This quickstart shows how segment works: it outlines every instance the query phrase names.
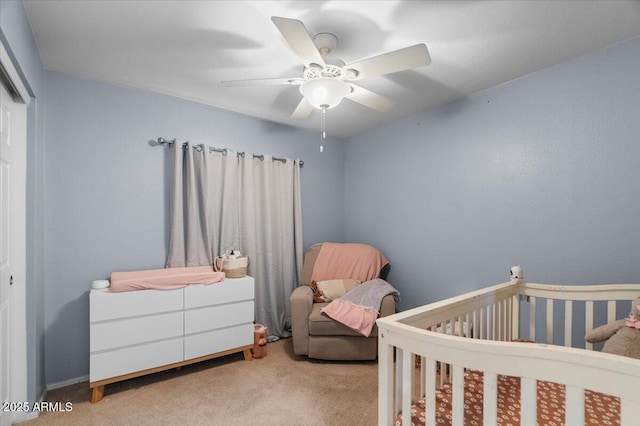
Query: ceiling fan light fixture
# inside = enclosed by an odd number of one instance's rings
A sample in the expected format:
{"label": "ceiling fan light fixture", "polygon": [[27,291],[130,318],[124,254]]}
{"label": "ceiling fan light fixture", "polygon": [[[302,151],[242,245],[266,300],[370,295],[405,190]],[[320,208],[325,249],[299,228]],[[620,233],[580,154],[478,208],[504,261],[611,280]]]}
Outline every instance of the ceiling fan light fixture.
{"label": "ceiling fan light fixture", "polygon": [[351,92],[350,86],[345,82],[339,79],[331,78],[319,78],[307,81],[302,84],[299,89],[301,93],[311,105],[318,109],[330,109],[338,105],[342,100],[346,96]]}

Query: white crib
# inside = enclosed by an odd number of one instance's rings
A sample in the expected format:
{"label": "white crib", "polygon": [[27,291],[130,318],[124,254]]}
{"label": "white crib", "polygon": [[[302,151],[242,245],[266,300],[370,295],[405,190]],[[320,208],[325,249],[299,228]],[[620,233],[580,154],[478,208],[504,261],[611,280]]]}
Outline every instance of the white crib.
{"label": "white crib", "polygon": [[[640,295],[640,284],[620,284],[576,286],[504,283],[385,317],[377,320],[379,341],[379,425],[392,425],[400,413],[410,413],[416,400],[424,396],[425,425],[436,425],[436,389],[446,384],[451,394],[450,413],[446,421],[453,425],[472,423],[465,419],[465,376],[468,371],[479,371],[483,377],[480,418],[477,424],[498,425],[496,408],[498,382],[506,376],[519,378],[519,419],[522,425],[536,425],[537,385],[548,382],[560,384],[564,394],[564,425],[585,425],[585,390],[619,398],[620,425],[640,425],[640,360],[593,351],[592,345],[584,342],[584,334],[601,324],[625,317],[629,314],[632,300]],[[403,415],[402,426],[411,425],[411,415]],[[534,341],[538,344],[513,342],[512,340]]]}

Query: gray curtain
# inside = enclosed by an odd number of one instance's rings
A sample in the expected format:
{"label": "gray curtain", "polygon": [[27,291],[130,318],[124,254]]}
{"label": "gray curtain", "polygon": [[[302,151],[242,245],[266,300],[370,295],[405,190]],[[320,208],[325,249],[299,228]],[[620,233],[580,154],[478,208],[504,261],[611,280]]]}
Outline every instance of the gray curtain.
{"label": "gray curtain", "polygon": [[249,274],[256,280],[256,322],[266,325],[269,336],[286,337],[290,335],[290,315],[289,296],[298,285],[302,270],[303,255],[300,186],[300,166],[298,161],[288,159],[284,163],[266,155],[256,158],[250,153],[245,153],[244,157],[210,151],[205,147],[174,144],[174,174],[171,205],[171,225],[169,251],[166,267],[211,265],[215,257],[227,249],[239,249],[250,257]]}

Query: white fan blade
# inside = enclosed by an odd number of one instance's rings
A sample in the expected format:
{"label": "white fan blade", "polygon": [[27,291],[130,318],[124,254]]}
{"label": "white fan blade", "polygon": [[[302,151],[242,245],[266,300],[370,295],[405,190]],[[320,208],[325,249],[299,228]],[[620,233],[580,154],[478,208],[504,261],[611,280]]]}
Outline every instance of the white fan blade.
{"label": "white fan blade", "polygon": [[304,97],[302,99],[294,111],[291,116],[291,118],[295,118],[299,119],[308,117],[310,115],[314,108]]}
{"label": "white fan blade", "polygon": [[243,80],[223,81],[221,82],[224,86],[229,87],[252,86],[279,85],[298,85],[302,84],[305,80],[301,78],[272,78],[270,79],[253,79]]}
{"label": "white fan blade", "polygon": [[297,20],[279,17],[271,17],[273,22],[282,34],[293,50],[307,67],[314,63],[319,65],[324,68],[325,63],[322,57],[303,23]]}
{"label": "white fan blade", "polygon": [[383,96],[351,83],[352,91],[346,98],[372,109],[381,112],[388,111],[393,105],[393,101]]}
{"label": "white fan blade", "polygon": [[366,77],[387,74],[429,65],[431,61],[427,48],[425,44],[418,44],[409,47],[390,52],[377,56],[359,61],[345,66],[344,69],[355,69],[359,74],[351,80],[358,80]]}

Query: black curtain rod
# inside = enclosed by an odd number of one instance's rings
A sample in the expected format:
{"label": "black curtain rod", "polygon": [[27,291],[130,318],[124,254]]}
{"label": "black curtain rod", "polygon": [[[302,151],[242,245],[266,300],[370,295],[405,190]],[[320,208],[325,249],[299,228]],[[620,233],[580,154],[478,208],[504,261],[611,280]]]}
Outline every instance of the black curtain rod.
{"label": "black curtain rod", "polygon": [[[221,148],[209,147],[209,152],[217,152],[226,155],[231,151],[226,148]],[[167,140],[161,137],[157,138],[157,143],[161,145],[165,144],[172,145],[176,143],[176,139],[171,140]],[[287,159],[285,158],[272,157],[273,160],[283,162],[281,163],[286,163]],[[254,154],[253,153],[253,157],[264,161],[264,155]],[[193,148],[201,152],[203,145],[198,145],[193,147]],[[236,154],[241,157],[245,157],[245,152],[237,152]],[[304,161],[299,160],[300,167],[304,166]],[[188,142],[182,144],[183,148],[187,146]]]}

